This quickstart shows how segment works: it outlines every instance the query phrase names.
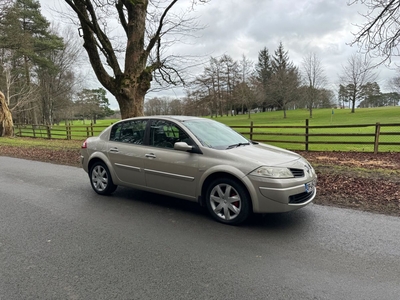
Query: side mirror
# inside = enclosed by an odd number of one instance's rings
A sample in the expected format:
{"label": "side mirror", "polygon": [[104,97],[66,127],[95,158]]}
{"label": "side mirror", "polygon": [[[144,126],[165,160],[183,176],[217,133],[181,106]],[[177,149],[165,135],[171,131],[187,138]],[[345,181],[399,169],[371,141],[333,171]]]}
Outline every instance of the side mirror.
{"label": "side mirror", "polygon": [[193,147],[189,145],[185,142],[176,142],[174,145],[174,149],[180,151],[190,151],[194,148]]}

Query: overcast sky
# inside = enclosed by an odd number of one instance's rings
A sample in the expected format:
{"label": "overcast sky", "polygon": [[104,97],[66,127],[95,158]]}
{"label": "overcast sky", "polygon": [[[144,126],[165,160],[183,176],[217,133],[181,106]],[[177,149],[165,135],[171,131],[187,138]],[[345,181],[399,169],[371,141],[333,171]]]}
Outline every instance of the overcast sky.
{"label": "overcast sky", "polygon": [[[194,11],[202,24],[207,27],[196,34],[200,37],[188,44],[175,45],[172,51],[178,53],[185,53],[191,55],[207,55],[217,57],[226,54],[239,61],[243,54],[256,64],[259,51],[266,47],[272,55],[281,41],[290,58],[301,70],[301,64],[304,56],[311,52],[317,53],[329,82],[329,87],[336,92],[339,81],[338,77],[342,72],[342,66],[346,64],[349,57],[358,50],[356,46],[351,47],[352,35],[357,29],[354,24],[360,24],[364,21],[358,12],[365,12],[365,8],[361,4],[348,6],[348,0],[211,0],[208,4],[197,6]],[[60,8],[64,0],[40,0],[43,15],[52,22],[58,22],[51,8]],[[378,82],[383,90],[387,89],[387,80],[397,75],[395,70],[384,67],[380,67],[377,71],[379,75]],[[182,96],[182,89],[177,89],[172,92],[164,93],[168,96]],[[191,0],[181,0],[178,9],[185,5],[189,4]],[[111,101],[113,109],[117,108],[115,101]]]}

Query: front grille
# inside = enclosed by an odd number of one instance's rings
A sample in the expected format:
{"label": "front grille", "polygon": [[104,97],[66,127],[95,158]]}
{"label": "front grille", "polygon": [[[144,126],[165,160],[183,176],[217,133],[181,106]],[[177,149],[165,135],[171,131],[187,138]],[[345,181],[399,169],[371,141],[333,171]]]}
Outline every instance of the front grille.
{"label": "front grille", "polygon": [[305,202],[312,198],[315,193],[315,189],[311,192],[304,192],[299,194],[293,195],[289,197],[289,204],[300,204]]}
{"label": "front grille", "polygon": [[298,177],[304,177],[304,170],[302,169],[298,169],[290,168],[291,173],[292,173],[295,178]]}

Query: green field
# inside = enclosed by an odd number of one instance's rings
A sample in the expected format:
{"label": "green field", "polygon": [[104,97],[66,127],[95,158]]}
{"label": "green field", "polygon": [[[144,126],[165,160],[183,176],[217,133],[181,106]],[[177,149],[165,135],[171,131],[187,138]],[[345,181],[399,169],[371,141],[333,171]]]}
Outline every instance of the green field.
{"label": "green field", "polygon": [[[214,119],[229,126],[249,126],[252,121],[255,126],[305,126],[307,118],[310,126],[335,126],[368,124],[373,126],[342,128],[310,128],[309,134],[333,134],[337,136],[309,136],[309,150],[314,151],[361,151],[372,152],[374,149],[373,145],[376,123],[385,124],[400,124],[400,106],[394,107],[372,108],[357,109],[355,113],[351,113],[350,109],[313,109],[313,118],[310,119],[308,110],[300,109],[287,111],[287,118],[283,119],[283,111],[278,111],[232,116],[214,117]],[[268,143],[292,150],[304,150],[305,128],[254,128],[252,140],[268,140]],[[92,128],[89,121],[74,121],[70,128],[70,139],[84,140],[88,136],[97,135],[106,127],[119,120],[98,120],[96,125]],[[380,130],[381,134],[379,138],[379,142],[400,143],[400,125],[395,126],[382,126]],[[66,139],[68,131],[64,123],[60,123],[60,125],[51,127],[51,135],[53,139]],[[379,151],[400,151],[400,145],[379,145]],[[44,139],[47,135],[45,127],[35,129],[35,136]],[[15,133],[22,136],[34,136],[30,127]],[[249,138],[249,128],[234,128]],[[351,142],[356,144],[328,144],[334,142]],[[354,136],[339,136],[351,133]],[[368,144],[357,144],[355,143],[370,143]],[[359,136],[363,134],[368,136]]]}
{"label": "green field", "polygon": [[[217,120],[224,123],[229,126],[248,126],[252,121],[255,126],[261,125],[272,126],[305,126],[306,122],[305,120],[309,118],[309,126],[338,126],[349,125],[374,124],[378,123],[385,124],[391,124],[395,123],[400,124],[400,107],[385,107],[381,108],[371,108],[357,109],[355,113],[351,113],[351,109],[317,109],[313,111],[313,118],[310,119],[308,110],[302,109],[287,111],[287,118],[283,119],[283,112],[279,111],[260,113],[245,115],[217,117]],[[309,150],[316,151],[362,151],[371,152],[374,150],[373,145],[361,144],[327,144],[330,142],[360,142],[372,143],[374,140],[374,136],[321,136],[319,137],[309,137],[310,142],[319,142],[322,144],[309,144]],[[305,150],[304,144],[276,142],[282,140],[294,142],[304,142],[305,136],[294,136],[294,134],[304,134],[306,129],[300,128],[270,128],[268,129],[254,129],[254,133],[289,134],[293,134],[293,136],[261,135],[253,134],[253,140],[263,140],[267,139],[269,143],[285,148],[295,150]],[[367,126],[369,127],[345,128],[326,128],[310,129],[309,134],[365,134],[374,135],[375,131],[375,126]],[[400,135],[380,135],[380,142],[400,142]],[[381,145],[378,151],[400,151],[400,145]],[[400,133],[400,126],[395,126],[387,127],[382,125],[381,132],[389,132]],[[243,133],[249,129],[235,129]]]}
{"label": "green field", "polygon": [[248,125],[252,120],[255,125],[304,125],[306,118],[310,120],[310,125],[338,125],[361,124],[374,124],[378,122],[383,123],[400,123],[400,106],[395,107],[369,108],[363,108],[357,109],[355,113],[351,113],[351,109],[334,109],[332,115],[332,109],[317,109],[313,110],[313,118],[309,118],[309,111],[304,109],[291,110],[287,111],[287,118],[283,119],[283,111],[278,111],[250,114],[250,120],[248,114],[244,115],[218,117],[217,120],[229,126],[236,125]]}

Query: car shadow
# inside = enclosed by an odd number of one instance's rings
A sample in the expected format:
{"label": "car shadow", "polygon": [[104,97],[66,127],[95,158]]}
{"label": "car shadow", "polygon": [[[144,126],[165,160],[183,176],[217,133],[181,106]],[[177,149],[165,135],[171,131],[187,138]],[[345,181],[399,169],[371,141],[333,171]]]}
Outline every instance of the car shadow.
{"label": "car shadow", "polygon": [[[116,197],[130,204],[134,203],[136,204],[140,203],[141,206],[152,211],[155,207],[158,209],[166,209],[173,212],[186,214],[197,219],[206,219],[208,226],[210,221],[212,225],[218,224],[224,226],[228,226],[223,224],[219,223],[212,219],[205,207],[201,207],[198,203],[176,198],[139,190],[123,187],[118,187],[118,188],[111,197]],[[314,218],[314,211],[306,207],[295,211],[282,213],[260,214],[253,214],[247,221],[240,225],[234,227],[246,228],[254,230],[256,228],[263,229],[270,229],[275,231],[286,230],[294,227],[297,230],[308,227]]]}
{"label": "car shadow", "polygon": [[119,198],[123,199],[127,201],[133,201],[146,205],[156,206],[160,208],[164,208],[173,209],[177,211],[188,212],[198,215],[205,214],[207,213],[205,209],[199,206],[197,202],[193,202],[177,198],[171,197],[149,192],[133,189],[132,188],[118,187],[118,189],[112,194]]}
{"label": "car shadow", "polygon": [[244,224],[248,227],[255,227],[262,228],[260,227],[268,228],[276,230],[282,230],[290,228],[294,228],[298,229],[300,228],[304,228],[310,224],[314,218],[314,212],[308,207],[306,207],[295,211],[280,213],[255,214]]}

